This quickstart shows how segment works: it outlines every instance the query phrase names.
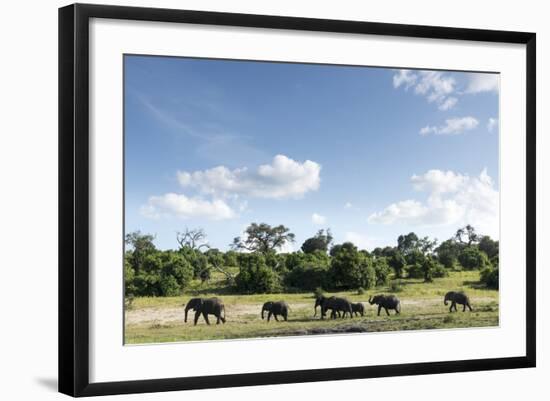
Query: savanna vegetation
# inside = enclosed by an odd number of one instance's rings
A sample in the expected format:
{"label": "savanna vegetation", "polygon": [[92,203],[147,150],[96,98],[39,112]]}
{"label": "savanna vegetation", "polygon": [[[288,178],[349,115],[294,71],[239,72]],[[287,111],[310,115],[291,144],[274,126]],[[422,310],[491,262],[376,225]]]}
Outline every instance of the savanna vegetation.
{"label": "savanna vegetation", "polygon": [[[321,230],[305,241],[298,252],[280,253],[280,249],[296,238],[287,226],[251,223],[242,236],[233,239],[230,250],[224,252],[209,246],[205,232],[200,229],[186,230],[176,234],[177,250],[158,250],[154,243],[154,236],[135,231],[126,235],[127,250],[125,254],[126,342],[135,343],[328,333],[462,327],[498,326],[499,243],[487,236],[480,236],[471,225],[458,229],[454,236],[440,243],[427,237],[421,238],[412,232],[398,237],[395,245],[366,251],[349,242],[334,244],[331,229]],[[228,323],[208,326],[202,321],[196,326],[183,322],[183,305],[192,297],[222,297]],[[350,319],[313,319],[315,297],[323,294],[345,297],[351,301],[365,303],[365,316]],[[367,303],[369,296],[382,293],[394,294],[402,300],[402,314],[389,316],[376,316],[376,308]],[[285,300],[290,308],[288,321],[268,323],[260,317],[263,302]],[[465,291],[469,296],[474,309],[471,313],[450,313],[442,298],[448,291]]]}

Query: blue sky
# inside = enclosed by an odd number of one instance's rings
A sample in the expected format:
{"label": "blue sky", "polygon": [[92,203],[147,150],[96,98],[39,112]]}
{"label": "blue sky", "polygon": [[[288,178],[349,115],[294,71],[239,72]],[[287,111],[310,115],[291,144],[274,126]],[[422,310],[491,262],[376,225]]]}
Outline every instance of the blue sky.
{"label": "blue sky", "polygon": [[492,74],[299,64],[137,56],[125,56],[125,226],[127,232],[138,230],[156,235],[156,244],[160,249],[177,248],[176,232],[189,228],[204,228],[211,246],[225,250],[250,222],[283,224],[296,234],[295,250],[319,229],[330,227],[337,242],[351,240],[363,249],[395,244],[397,236],[411,231],[443,240],[449,238],[460,226],[471,223],[481,232],[498,238],[498,136],[499,75]]}

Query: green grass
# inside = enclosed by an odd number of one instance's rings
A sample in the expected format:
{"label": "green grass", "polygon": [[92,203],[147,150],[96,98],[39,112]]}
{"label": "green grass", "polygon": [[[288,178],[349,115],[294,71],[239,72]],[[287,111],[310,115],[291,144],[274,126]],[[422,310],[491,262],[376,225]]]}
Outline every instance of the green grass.
{"label": "green grass", "polygon": [[[452,272],[449,277],[436,279],[431,283],[425,283],[421,280],[410,279],[394,280],[392,288],[400,288],[395,294],[402,300],[402,313],[388,317],[383,310],[380,317],[376,316],[376,307],[367,303],[369,296],[378,293],[391,293],[389,286],[368,290],[361,296],[355,291],[332,293],[344,296],[354,302],[365,302],[366,316],[351,319],[321,320],[313,317],[314,298],[312,293],[261,294],[243,295],[230,294],[225,290],[220,276],[214,276],[210,283],[194,283],[185,295],[177,297],[138,297],[134,299],[130,310],[126,312],[126,342],[130,344],[181,341],[214,340],[221,339],[337,333],[344,332],[363,332],[497,326],[499,313],[499,291],[485,289],[479,285],[479,272]],[[193,326],[193,314],[191,310],[187,323],[183,323],[184,313],[183,304],[190,298],[199,295],[204,297],[217,296],[223,299],[226,307],[227,323],[207,325],[201,317],[197,326]],[[267,321],[260,318],[261,306],[267,300],[285,300],[291,307],[288,322]],[[463,290],[469,295],[474,311],[463,313],[459,306],[459,312],[450,314],[443,304],[443,295],[450,290]],[[215,317],[211,315],[210,322],[215,324]]]}

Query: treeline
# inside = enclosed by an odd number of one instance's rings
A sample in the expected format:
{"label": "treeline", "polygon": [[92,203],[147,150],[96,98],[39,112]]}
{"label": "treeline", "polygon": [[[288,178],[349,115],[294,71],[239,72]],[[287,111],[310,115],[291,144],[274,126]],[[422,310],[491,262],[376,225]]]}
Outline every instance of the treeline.
{"label": "treeline", "polygon": [[288,253],[277,253],[283,246],[294,241],[294,235],[284,225],[274,226],[253,223],[247,229],[244,236],[235,238],[229,251],[225,252],[209,247],[202,229],[190,230],[177,234],[178,250],[158,250],[154,244],[154,236],[134,231],[126,235],[125,272],[125,289],[128,296],[179,296],[190,284],[192,280],[209,281],[214,270],[224,275],[228,289],[241,293],[268,293],[321,290],[364,290],[389,283],[391,278],[420,278],[427,282],[447,275],[450,270],[479,269],[482,282],[488,287],[498,289],[499,243],[488,236],[479,236],[471,225],[458,230],[454,236],[438,245],[436,239],[420,238],[414,233],[399,236],[395,247],[376,248],[371,252],[359,249],[352,243],[334,244],[330,230],[321,230],[302,244],[300,251]]}

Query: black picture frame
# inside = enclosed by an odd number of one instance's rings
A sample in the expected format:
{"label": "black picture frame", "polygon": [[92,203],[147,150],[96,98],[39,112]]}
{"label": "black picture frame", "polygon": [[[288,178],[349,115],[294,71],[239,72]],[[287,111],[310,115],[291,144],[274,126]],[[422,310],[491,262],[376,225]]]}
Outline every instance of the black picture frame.
{"label": "black picture frame", "polygon": [[[411,375],[535,367],[536,363],[536,171],[536,34],[532,33],[364,22],[211,12],[98,5],[74,4],[59,9],[59,307],[59,391],[72,396],[87,396],[244,386]],[[89,154],[88,109],[89,84],[88,73],[89,49],[89,22],[91,18],[149,21],[329,32],[523,44],[526,46],[526,227],[526,352],[524,356],[516,357],[323,369],[269,372],[114,382],[89,383],[89,230]]]}

